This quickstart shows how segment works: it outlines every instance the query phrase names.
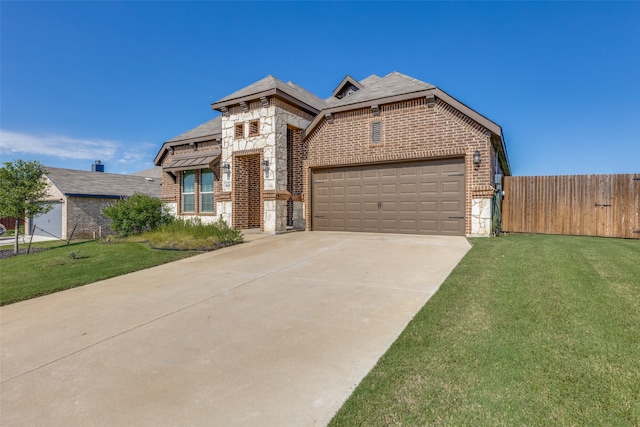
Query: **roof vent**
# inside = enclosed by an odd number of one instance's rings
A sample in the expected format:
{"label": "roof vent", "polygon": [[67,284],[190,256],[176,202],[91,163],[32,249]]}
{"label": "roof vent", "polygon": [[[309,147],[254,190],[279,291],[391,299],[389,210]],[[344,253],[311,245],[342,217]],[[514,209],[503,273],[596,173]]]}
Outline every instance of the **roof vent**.
{"label": "roof vent", "polygon": [[94,164],[92,164],[92,172],[104,172],[104,166],[101,162],[101,160],[96,160]]}

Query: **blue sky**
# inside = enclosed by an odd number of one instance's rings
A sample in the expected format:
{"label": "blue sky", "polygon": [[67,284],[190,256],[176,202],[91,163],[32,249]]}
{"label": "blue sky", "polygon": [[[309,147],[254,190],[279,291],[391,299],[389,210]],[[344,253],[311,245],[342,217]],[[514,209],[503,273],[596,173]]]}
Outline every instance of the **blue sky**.
{"label": "blue sky", "polygon": [[162,143],[218,115],[209,104],[270,74],[284,81],[290,80],[321,97],[327,97],[347,73],[360,80],[372,74],[383,76],[395,70],[435,85],[502,126],[513,175],[640,173],[640,2],[136,2],[0,2],[0,161],[37,160],[48,166],[89,170],[95,159],[103,160],[109,173],[130,173],[149,168]]}

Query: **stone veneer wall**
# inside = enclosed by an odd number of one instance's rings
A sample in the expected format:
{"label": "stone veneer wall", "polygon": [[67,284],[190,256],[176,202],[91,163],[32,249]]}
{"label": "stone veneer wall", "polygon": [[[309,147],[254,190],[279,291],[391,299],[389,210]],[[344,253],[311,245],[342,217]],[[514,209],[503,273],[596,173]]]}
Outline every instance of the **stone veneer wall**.
{"label": "stone veneer wall", "polygon": [[[304,163],[303,176],[305,212],[310,213],[310,172],[313,168],[335,166],[436,158],[461,157],[465,158],[465,230],[468,235],[488,234],[485,225],[485,203],[476,200],[491,200],[494,190],[492,179],[490,131],[439,99],[434,106],[428,107],[426,99],[421,98],[381,106],[379,115],[375,116],[369,108],[334,114],[331,125],[324,119],[306,139],[307,159]],[[382,121],[382,144],[370,145],[370,124],[376,121]],[[478,168],[473,165],[473,152],[480,150],[482,161]],[[306,214],[306,229],[312,229],[311,216]],[[479,210],[478,220],[474,222],[472,210]]]}
{"label": "stone veneer wall", "polygon": [[[248,112],[237,106],[230,108],[227,116],[222,117],[222,164],[232,164],[230,173],[223,172],[221,176],[221,191],[217,199],[218,212],[225,218],[243,218],[234,216],[233,210],[239,206],[234,203],[236,199],[234,185],[237,181],[233,176],[236,170],[233,164],[239,157],[261,153],[260,162],[265,161],[269,163],[268,172],[262,172],[261,164],[257,165],[262,176],[263,224],[264,231],[270,233],[278,233],[286,231],[286,203],[290,196],[287,190],[287,126],[304,129],[310,122],[308,114],[298,111],[296,115],[297,108],[270,97],[268,106],[264,106],[260,101],[252,102],[248,105]],[[260,120],[260,133],[256,136],[248,137],[249,123],[254,120]],[[235,138],[235,125],[239,123],[244,123],[245,133],[243,138]],[[235,226],[243,226],[240,224],[231,223]]]}

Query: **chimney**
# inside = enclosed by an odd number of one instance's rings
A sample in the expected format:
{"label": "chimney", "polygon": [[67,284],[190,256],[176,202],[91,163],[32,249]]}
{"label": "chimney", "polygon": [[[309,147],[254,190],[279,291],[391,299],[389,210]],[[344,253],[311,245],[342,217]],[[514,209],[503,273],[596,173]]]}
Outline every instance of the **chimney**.
{"label": "chimney", "polygon": [[101,162],[101,160],[96,160],[94,164],[92,164],[92,172],[104,172],[104,166]]}

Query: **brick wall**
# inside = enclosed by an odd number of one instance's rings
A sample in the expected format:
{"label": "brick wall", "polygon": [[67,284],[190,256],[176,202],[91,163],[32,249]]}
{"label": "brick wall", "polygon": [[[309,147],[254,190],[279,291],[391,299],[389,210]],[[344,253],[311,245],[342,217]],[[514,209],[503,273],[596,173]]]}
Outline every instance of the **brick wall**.
{"label": "brick wall", "polygon": [[233,179],[233,192],[232,196],[233,204],[233,226],[241,229],[252,228],[263,228],[262,219],[262,185],[261,181],[262,175],[260,165],[261,157],[258,153],[253,155],[236,156],[233,162],[234,166]]}
{"label": "brick wall", "polygon": [[[305,141],[304,149],[306,158],[303,168],[303,180],[307,230],[311,229],[310,216],[310,169],[321,167],[435,158],[465,158],[466,192],[466,232],[471,233],[471,199],[476,198],[491,197],[493,190],[491,175],[491,150],[490,133],[482,126],[439,99],[433,107],[428,107],[426,99],[422,98],[381,106],[379,115],[375,117],[370,108],[334,114],[332,124],[323,120]],[[370,124],[375,121],[382,121],[382,143],[373,145],[370,142]],[[482,160],[479,167],[473,166],[473,152],[480,150]]]}
{"label": "brick wall", "polygon": [[[294,196],[302,196],[303,192],[302,177],[301,171],[304,158],[306,154],[304,145],[301,139],[302,130],[300,129],[289,127],[290,135],[290,147],[292,151],[291,160],[292,172],[291,170],[292,181],[288,186],[288,191]],[[299,198],[294,197],[294,200],[299,200]]]}
{"label": "brick wall", "polygon": [[103,209],[115,203],[118,199],[97,198],[85,197],[68,197],[66,200],[67,205],[66,226],[66,238],[70,238],[73,231],[73,238],[97,238],[108,235],[113,233],[110,227],[110,220],[101,213]]}

